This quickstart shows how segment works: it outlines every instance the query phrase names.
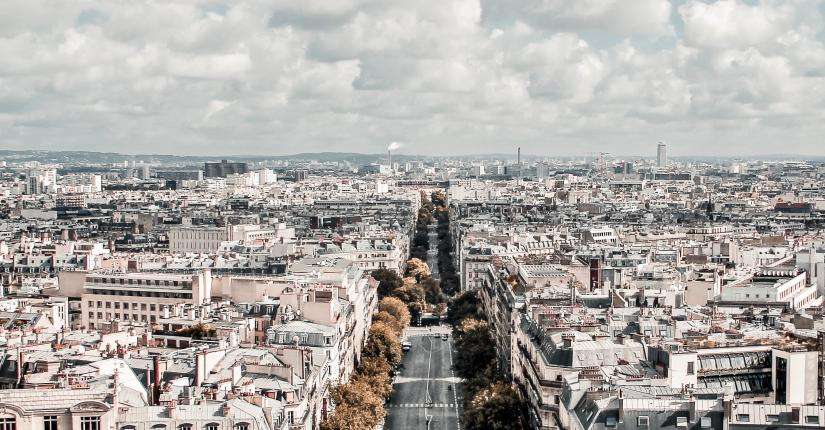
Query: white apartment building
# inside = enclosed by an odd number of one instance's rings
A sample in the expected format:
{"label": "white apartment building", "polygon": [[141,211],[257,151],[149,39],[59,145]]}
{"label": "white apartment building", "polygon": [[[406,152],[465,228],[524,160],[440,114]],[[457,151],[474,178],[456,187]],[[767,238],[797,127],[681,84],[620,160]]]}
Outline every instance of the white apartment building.
{"label": "white apartment building", "polygon": [[821,305],[822,298],[817,288],[816,280],[812,279],[809,285],[806,273],[799,273],[778,270],[765,272],[757,276],[747,277],[722,286],[720,298],[720,303],[744,304],[783,305],[796,310]]}
{"label": "white apartment building", "polygon": [[16,389],[0,390],[0,429],[5,430],[117,430],[115,425],[117,409],[112,404],[114,400],[111,391],[96,388],[88,389],[53,389],[49,390],[29,389]]}
{"label": "white apartment building", "polygon": [[169,250],[173,253],[212,253],[217,251],[224,242],[231,241],[251,242],[257,240],[278,240],[291,241],[294,236],[294,228],[288,228],[282,223],[272,227],[267,227],[247,224],[222,227],[208,226],[182,226],[169,229]]}
{"label": "white apartment building", "polygon": [[209,269],[194,274],[188,275],[154,273],[68,272],[79,275],[61,277],[61,290],[65,288],[69,291],[78,287],[68,285],[68,281],[81,282],[81,326],[87,328],[104,329],[114,320],[154,323],[163,316],[165,308],[181,304],[190,304],[195,306],[209,302],[211,298],[212,279]]}

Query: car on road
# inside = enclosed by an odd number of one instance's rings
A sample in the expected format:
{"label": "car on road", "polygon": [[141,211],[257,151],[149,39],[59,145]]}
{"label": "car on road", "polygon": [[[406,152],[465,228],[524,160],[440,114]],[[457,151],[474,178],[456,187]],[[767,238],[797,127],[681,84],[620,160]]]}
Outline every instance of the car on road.
{"label": "car on road", "polygon": [[449,335],[445,333],[441,335],[441,339],[446,341],[447,339],[448,341]]}
{"label": "car on road", "polygon": [[409,351],[412,347],[412,343],[408,341],[405,341],[401,344],[403,352],[404,351]]}

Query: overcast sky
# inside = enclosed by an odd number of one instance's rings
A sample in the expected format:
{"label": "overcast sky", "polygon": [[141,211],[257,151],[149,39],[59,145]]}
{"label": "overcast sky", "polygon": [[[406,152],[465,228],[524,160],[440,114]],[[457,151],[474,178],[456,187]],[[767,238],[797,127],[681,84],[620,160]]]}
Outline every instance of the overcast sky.
{"label": "overcast sky", "polygon": [[572,155],[604,151],[616,155],[654,155],[657,140],[666,140],[673,155],[800,154],[825,155],[825,30],[822,1],[517,0],[271,0],[250,1],[92,0],[65,1],[1,0],[0,5],[0,149],[56,149],[178,154],[284,154],[320,151],[383,152],[391,141],[403,142],[400,152],[421,154],[510,153],[519,145],[524,153]]}

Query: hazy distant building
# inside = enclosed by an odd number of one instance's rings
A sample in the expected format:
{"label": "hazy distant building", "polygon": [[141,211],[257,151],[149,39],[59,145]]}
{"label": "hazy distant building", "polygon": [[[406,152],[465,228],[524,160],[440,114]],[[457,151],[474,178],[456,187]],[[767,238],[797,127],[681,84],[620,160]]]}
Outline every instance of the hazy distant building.
{"label": "hazy distant building", "polygon": [[666,144],[660,142],[657,146],[657,167],[661,168],[666,167],[668,162],[667,155],[667,148]]}
{"label": "hazy distant building", "polygon": [[536,177],[540,179],[544,179],[549,177],[550,175],[550,166],[546,163],[538,163],[536,166]]}
{"label": "hazy distant building", "polygon": [[228,175],[235,174],[244,174],[248,172],[248,168],[247,163],[239,162],[229,162],[226,160],[222,160],[218,163],[214,163],[206,162],[204,168],[204,177],[211,178],[217,177],[224,178]]}
{"label": "hazy distant building", "polygon": [[174,181],[193,180],[199,181],[203,180],[203,171],[199,170],[168,170],[164,171],[155,171],[155,178]]}

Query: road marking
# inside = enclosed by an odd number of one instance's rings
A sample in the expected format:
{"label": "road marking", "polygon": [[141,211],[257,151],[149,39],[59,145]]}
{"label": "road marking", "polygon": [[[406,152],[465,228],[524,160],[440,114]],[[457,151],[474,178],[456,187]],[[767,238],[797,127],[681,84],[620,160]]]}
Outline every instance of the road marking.
{"label": "road marking", "polygon": [[[452,391],[457,419],[456,418],[456,422],[457,430],[461,430],[461,416],[459,404],[459,399],[457,393],[458,389],[454,387]],[[450,367],[450,374],[453,379],[455,377],[453,368],[452,349],[453,341],[449,339],[448,344],[448,348]]]}
{"label": "road marking", "polygon": [[453,403],[441,403],[428,405],[418,403],[420,404],[388,404],[387,407],[390,408],[427,408],[431,409],[442,408],[453,408],[457,405]]}

